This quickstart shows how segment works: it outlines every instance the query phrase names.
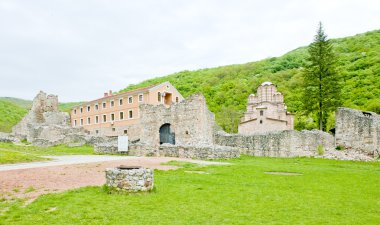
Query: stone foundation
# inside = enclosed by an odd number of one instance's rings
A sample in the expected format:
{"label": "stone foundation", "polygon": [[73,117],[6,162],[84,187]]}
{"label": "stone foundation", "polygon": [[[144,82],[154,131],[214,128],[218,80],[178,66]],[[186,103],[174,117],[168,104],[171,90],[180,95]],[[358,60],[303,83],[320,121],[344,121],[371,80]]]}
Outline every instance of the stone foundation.
{"label": "stone foundation", "polygon": [[[164,144],[160,146],[151,146],[140,144],[130,144],[127,154],[133,156],[143,156],[166,157],[177,157],[181,158],[204,159],[202,160],[211,159],[219,159],[236,158],[240,157],[240,152],[238,148],[236,148],[225,146],[209,145],[211,146],[180,146],[176,145]],[[95,146],[95,152],[100,153],[118,153],[118,149],[117,142],[111,142],[107,143],[103,143]]]}
{"label": "stone foundation", "polygon": [[129,168],[121,166],[116,168],[110,168],[106,169],[106,185],[109,187],[114,189],[118,191],[135,192],[142,191],[147,191],[153,189],[154,181],[153,174],[153,170],[145,168],[134,167],[134,168],[131,167]]}
{"label": "stone foundation", "polygon": [[129,154],[137,156],[151,156],[172,157],[187,158],[207,160],[208,159],[221,159],[236,158],[240,157],[240,152],[238,148],[233,148],[233,147],[213,145],[205,146],[181,146],[166,144],[164,144],[158,147],[139,145],[134,145],[130,146],[130,150]]}
{"label": "stone foundation", "polygon": [[334,137],[327,133],[316,130],[310,131],[305,130],[303,131],[284,131],[265,133],[264,134],[250,135],[229,134],[222,132],[218,132],[215,136],[215,142],[219,145],[227,146],[239,148],[241,153],[246,155],[257,156],[282,157],[317,156],[317,149],[319,145],[323,146],[325,150],[332,150],[335,148],[334,143]]}
{"label": "stone foundation", "polygon": [[0,132],[0,142],[16,142],[17,140],[14,136],[8,133],[6,133]]}
{"label": "stone foundation", "polygon": [[98,143],[94,145],[94,151],[97,153],[118,153],[118,147],[117,138],[115,138],[104,142]]}

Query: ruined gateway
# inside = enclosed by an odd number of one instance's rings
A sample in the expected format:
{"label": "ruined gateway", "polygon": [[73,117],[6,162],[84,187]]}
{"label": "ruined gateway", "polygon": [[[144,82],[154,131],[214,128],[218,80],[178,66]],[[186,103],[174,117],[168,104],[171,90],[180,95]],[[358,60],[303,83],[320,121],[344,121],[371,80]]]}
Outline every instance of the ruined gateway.
{"label": "ruined gateway", "polygon": [[[151,105],[143,104],[139,106],[141,117],[141,123],[129,128],[129,148],[128,155],[143,156],[167,156],[206,159],[225,158],[231,158],[238,157],[242,154],[257,156],[282,157],[318,156],[317,149],[321,145],[327,153],[338,152],[334,150],[337,144],[348,150],[340,152],[354,151],[373,157],[379,156],[380,140],[379,116],[374,113],[364,114],[360,111],[343,108],[337,110],[336,139],[328,133],[316,130],[310,131],[302,131],[288,130],[256,134],[252,135],[230,134],[223,131],[215,122],[214,114],[209,111],[204,96],[200,94],[196,94],[180,102],[167,107],[160,105]],[[80,128],[72,128],[69,124],[69,115],[58,110],[58,97],[40,92],[34,99],[32,108],[22,121],[14,127],[11,135],[0,135],[0,140],[7,141],[26,139],[34,145],[41,146],[49,146],[63,144],[70,146],[78,146],[86,144],[94,145],[97,152],[117,152],[117,139],[110,137],[96,136],[90,135]],[[331,158],[341,159],[335,156]]]}

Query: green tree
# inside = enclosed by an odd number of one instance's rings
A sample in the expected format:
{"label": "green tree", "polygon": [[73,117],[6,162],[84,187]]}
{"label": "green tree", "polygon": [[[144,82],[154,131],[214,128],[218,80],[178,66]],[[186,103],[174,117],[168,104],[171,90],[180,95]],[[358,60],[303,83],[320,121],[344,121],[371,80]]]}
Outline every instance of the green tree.
{"label": "green tree", "polygon": [[339,76],[336,70],[336,65],[337,59],[333,51],[333,47],[323,29],[322,23],[319,23],[319,26],[313,42],[308,48],[309,58],[308,56],[303,75],[303,83],[304,87],[303,96],[303,105],[306,113],[317,114],[318,122],[320,130],[326,130],[327,117],[340,105],[340,95],[341,89],[339,80]]}

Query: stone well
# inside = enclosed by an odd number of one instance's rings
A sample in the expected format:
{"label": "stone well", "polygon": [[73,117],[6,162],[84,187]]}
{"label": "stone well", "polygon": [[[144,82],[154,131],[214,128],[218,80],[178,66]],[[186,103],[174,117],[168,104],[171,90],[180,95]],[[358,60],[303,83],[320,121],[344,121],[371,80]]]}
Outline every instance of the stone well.
{"label": "stone well", "polygon": [[130,192],[147,191],[152,189],[154,180],[153,177],[153,170],[148,168],[144,168],[139,166],[125,166],[121,165],[121,166],[114,168],[106,168],[106,185],[117,190]]}

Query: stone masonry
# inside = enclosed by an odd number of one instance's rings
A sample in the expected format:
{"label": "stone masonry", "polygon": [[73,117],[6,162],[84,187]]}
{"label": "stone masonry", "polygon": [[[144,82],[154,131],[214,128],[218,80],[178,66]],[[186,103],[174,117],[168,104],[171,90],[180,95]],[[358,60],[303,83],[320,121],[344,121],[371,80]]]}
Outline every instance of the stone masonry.
{"label": "stone masonry", "polygon": [[[12,133],[16,136],[24,138],[27,138],[29,131],[28,125],[33,124],[41,124],[45,123],[46,119],[43,113],[49,112],[50,114],[48,121],[48,123],[51,123],[52,115],[59,113],[58,108],[58,97],[54,95],[47,95],[44,92],[40,91],[34,99],[31,110],[28,113],[19,123],[12,128]],[[60,114],[59,119],[53,118],[57,124],[67,123],[69,118],[68,114]]]}
{"label": "stone masonry", "polygon": [[21,140],[25,139],[34,145],[45,147],[63,144],[70,146],[78,146],[86,144],[93,144],[99,142],[103,142],[107,137],[95,137],[87,135],[83,129],[79,128],[73,128],[69,125],[70,119],[69,114],[64,112],[60,112],[58,108],[58,97],[54,95],[48,95],[41,90],[34,99],[32,107],[28,113],[12,130],[12,136]]}
{"label": "stone masonry", "polygon": [[380,116],[375,113],[371,112],[365,112],[358,110],[346,108],[338,108],[336,115],[335,137],[336,145],[344,147],[348,150],[352,150],[359,151],[370,156],[374,157],[378,157],[380,154]]}
{"label": "stone masonry", "polygon": [[106,185],[109,187],[114,189],[118,191],[135,192],[142,191],[147,191],[153,189],[154,181],[153,174],[153,170],[144,168],[139,168],[134,168],[129,169],[117,168],[110,168],[106,169]]}
{"label": "stone masonry", "polygon": [[170,124],[172,132],[175,134],[175,139],[176,145],[188,146],[205,145],[213,145],[213,135],[214,131],[217,127],[213,114],[208,110],[205,98],[200,93],[192,96],[178,104],[174,104],[170,107],[166,107],[162,105],[152,106],[154,105],[141,105],[140,108],[141,121],[140,125],[141,129],[140,138],[141,143],[151,146],[159,146],[160,142],[159,130],[162,125],[166,124]]}
{"label": "stone masonry", "polygon": [[316,156],[318,154],[317,149],[320,144],[326,150],[334,150],[334,137],[327,133],[316,130],[309,131],[305,130],[300,132],[292,130],[293,131],[283,131],[263,133],[263,134],[250,135],[228,134],[224,132],[218,132],[216,135],[216,144],[221,145],[235,147],[239,148],[241,153],[246,155],[257,156],[282,157]]}

